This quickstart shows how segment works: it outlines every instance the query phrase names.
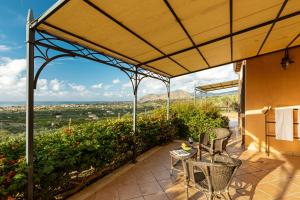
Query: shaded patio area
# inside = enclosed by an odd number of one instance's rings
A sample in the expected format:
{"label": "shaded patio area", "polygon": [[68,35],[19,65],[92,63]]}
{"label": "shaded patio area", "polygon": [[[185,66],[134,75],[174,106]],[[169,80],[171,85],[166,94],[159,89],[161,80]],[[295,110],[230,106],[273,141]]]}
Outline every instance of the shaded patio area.
{"label": "shaded patio area", "polygon": [[[69,198],[71,200],[105,200],[172,200],[185,200],[186,196],[183,175],[182,173],[178,173],[171,177],[170,174],[170,160],[169,151],[181,145],[181,141],[175,141],[171,143],[154,149],[141,156],[136,164],[131,164],[114,173],[109,177],[102,179]],[[271,155],[267,158],[266,154],[249,151],[244,151],[240,146],[240,137],[231,139],[228,149],[231,156],[241,159],[243,163],[233,180],[230,188],[230,192],[232,199],[244,200],[249,199],[262,199],[266,200],[277,199],[300,199],[300,157],[284,155]],[[189,190],[189,199],[206,199],[205,195],[191,187]]]}
{"label": "shaded patio area", "polygon": [[[169,119],[170,95],[170,80],[177,77],[224,65],[253,59],[281,51],[285,54],[272,65],[286,68],[290,64],[295,62],[288,57],[288,50],[299,47],[299,27],[300,6],[299,1],[225,1],[221,2],[215,1],[156,1],[117,1],[113,4],[109,1],[101,1],[89,0],[79,1],[59,0],[36,20],[29,9],[26,28],[27,56],[27,79],[26,136],[27,191],[27,199],[34,199],[34,178],[34,94],[40,74],[51,61],[65,57],[76,57],[83,58],[118,69],[125,73],[131,82],[133,94],[132,119],[132,133],[137,134],[137,107],[138,87],[143,78],[153,78],[163,81],[167,89],[166,119]],[[95,186],[78,199],[147,199],[160,197],[164,199],[185,199],[182,175],[170,178],[169,173],[170,162],[169,151],[180,144],[175,142],[151,151],[149,156],[141,160],[135,165],[128,167],[117,177],[113,176],[113,180]],[[268,158],[261,154],[256,154],[231,146],[231,153],[240,158],[245,162],[235,178],[232,188],[232,197],[237,198],[257,199],[280,198],[291,194],[299,189],[295,178],[298,172],[296,167],[299,162],[299,158],[273,156]],[[273,180],[264,187],[276,188],[273,194],[271,189],[266,190],[263,186],[265,180]],[[136,148],[133,144],[133,153],[132,160],[136,160]],[[195,191],[191,198],[201,197],[201,193]],[[259,83],[256,75],[253,84]],[[282,94],[278,92],[280,96],[273,99],[281,99]],[[279,104],[286,104],[289,99]],[[38,64],[37,59],[43,61]],[[259,124],[255,121],[255,127]],[[260,72],[256,74],[266,74]],[[254,90],[253,94],[258,93]]]}

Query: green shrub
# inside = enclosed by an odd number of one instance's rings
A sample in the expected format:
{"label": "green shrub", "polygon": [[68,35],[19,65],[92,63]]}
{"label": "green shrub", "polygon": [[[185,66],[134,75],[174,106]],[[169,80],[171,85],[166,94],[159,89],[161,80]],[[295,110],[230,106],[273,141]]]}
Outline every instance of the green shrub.
{"label": "green shrub", "polygon": [[176,116],[177,120],[181,122],[179,127],[180,133],[176,134],[184,138],[192,137],[195,141],[199,139],[199,135],[205,133],[209,133],[211,138],[215,138],[215,133],[213,132],[214,128],[223,127],[228,127],[229,119],[226,117],[221,115],[220,111],[216,105],[211,102],[207,101],[208,102],[204,101],[195,105],[192,103],[181,103],[173,104],[171,110],[173,116]]}
{"label": "green shrub", "polygon": [[[206,132],[211,132],[214,127],[228,126],[228,119],[221,116],[219,110],[212,104],[208,103],[195,106],[193,104],[175,104],[171,107],[170,120],[166,121],[166,109],[157,110],[148,115],[144,114],[139,116],[137,126],[137,131],[135,136],[132,131],[132,123],[131,118],[124,118],[120,120],[111,120],[85,123],[73,126],[70,128],[64,128],[35,135],[34,140],[34,189],[35,199],[53,199],[59,197],[64,193],[77,187],[77,183],[87,184],[94,180],[102,177],[118,167],[131,160],[134,148],[140,154],[155,146],[163,144],[170,141],[174,138],[179,137],[183,138],[192,137],[196,140],[201,133]],[[25,145],[24,136],[14,136],[0,142],[0,197],[7,197],[11,196],[18,199],[24,199],[26,188],[27,176],[25,158]]]}
{"label": "green shrub", "polygon": [[[91,181],[87,178],[95,176],[99,178],[127,162],[131,160],[132,156],[134,143],[136,143],[137,149],[137,153],[140,154],[157,145],[160,145],[172,140],[177,131],[175,126],[172,124],[172,120],[168,121],[160,115],[152,115],[147,117],[143,116],[138,119],[137,130],[136,136],[132,133],[132,121],[128,119],[103,121],[99,122],[92,122],[74,126],[70,130],[66,128],[59,129],[58,131],[39,134],[34,137],[34,167],[35,199],[53,199],[63,193],[72,189],[77,186],[73,182],[82,182]],[[25,142],[24,137],[10,137],[9,140],[0,143],[0,197],[11,196],[22,199],[25,196],[27,176],[26,172],[25,153]]]}

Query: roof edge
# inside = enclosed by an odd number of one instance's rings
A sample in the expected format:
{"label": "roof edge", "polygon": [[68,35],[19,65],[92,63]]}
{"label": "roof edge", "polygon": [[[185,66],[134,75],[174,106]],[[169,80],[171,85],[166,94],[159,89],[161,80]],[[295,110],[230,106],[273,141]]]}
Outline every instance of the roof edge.
{"label": "roof edge", "polygon": [[65,5],[66,3],[70,1],[71,0],[59,0],[54,4],[39,17],[32,23],[31,28],[36,28],[48,18],[53,14],[59,9]]}

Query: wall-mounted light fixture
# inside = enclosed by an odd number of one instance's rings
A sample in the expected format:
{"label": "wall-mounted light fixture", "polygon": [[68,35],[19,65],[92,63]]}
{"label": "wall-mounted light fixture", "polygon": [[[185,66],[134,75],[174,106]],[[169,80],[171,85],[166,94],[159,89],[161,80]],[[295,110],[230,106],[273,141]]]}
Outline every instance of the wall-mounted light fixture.
{"label": "wall-mounted light fixture", "polygon": [[289,58],[288,49],[286,49],[284,55],[284,56],[281,61],[282,68],[285,70],[287,69],[290,64],[294,63],[294,61]]}

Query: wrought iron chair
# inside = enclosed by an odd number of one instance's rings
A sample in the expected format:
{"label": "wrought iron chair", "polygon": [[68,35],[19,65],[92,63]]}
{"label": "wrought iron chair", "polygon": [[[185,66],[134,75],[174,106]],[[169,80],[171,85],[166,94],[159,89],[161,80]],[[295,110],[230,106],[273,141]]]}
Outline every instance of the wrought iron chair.
{"label": "wrought iron chair", "polygon": [[210,200],[214,199],[216,197],[223,197],[226,199],[232,200],[229,193],[229,187],[233,177],[238,169],[242,163],[241,160],[222,155],[215,155],[213,158],[213,162],[209,161],[199,161],[187,160],[187,168],[188,168],[186,176],[187,176],[187,183],[186,192],[188,198],[188,186],[190,182],[194,183],[195,188],[201,191],[205,194],[206,198]]}
{"label": "wrought iron chair", "polygon": [[215,129],[216,137],[214,140],[210,140],[209,138],[209,134],[208,133],[202,134],[200,135],[199,140],[199,156],[201,161],[202,155],[202,151],[205,151],[209,153],[211,155],[209,156],[214,156],[216,154],[221,154],[225,151],[227,155],[229,155],[226,149],[226,147],[228,143],[229,137],[230,139],[231,134],[230,130],[226,128],[217,128]]}

